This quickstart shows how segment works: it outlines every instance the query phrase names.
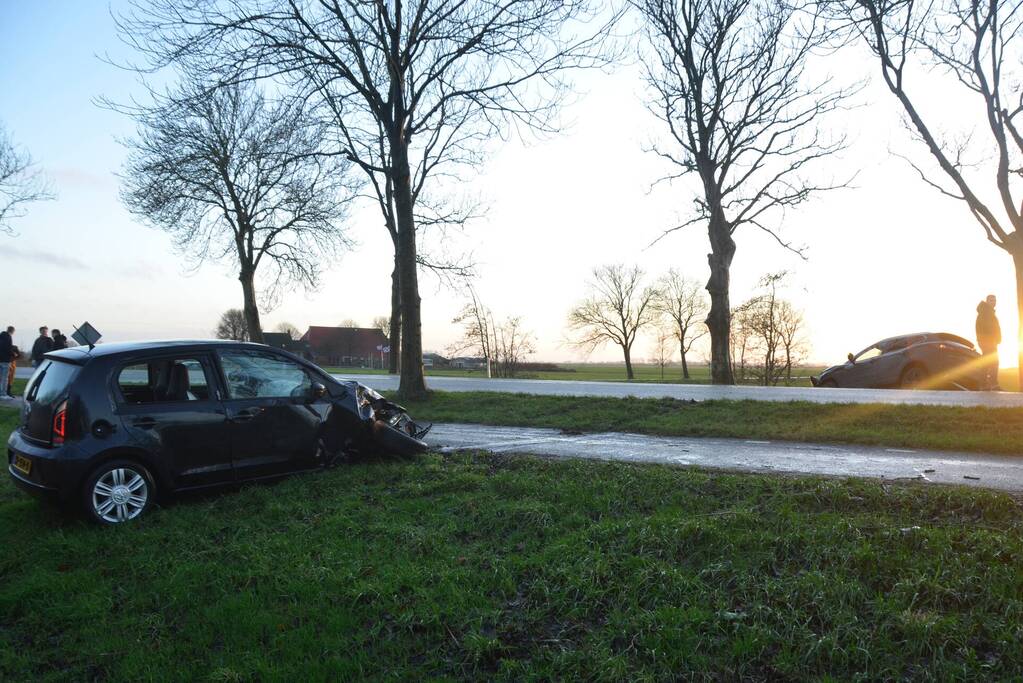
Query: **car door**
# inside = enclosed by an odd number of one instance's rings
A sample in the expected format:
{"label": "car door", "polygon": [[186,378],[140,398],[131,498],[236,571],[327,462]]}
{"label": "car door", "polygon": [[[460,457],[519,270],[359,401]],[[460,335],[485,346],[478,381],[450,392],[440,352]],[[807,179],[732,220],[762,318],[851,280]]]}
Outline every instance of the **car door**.
{"label": "car door", "polygon": [[124,428],[136,443],[157,457],[160,464],[171,478],[175,489],[191,488],[225,483],[233,480],[229,433],[225,410],[221,401],[210,356],[206,354],[186,354],[156,356],[134,359],[119,368],[115,377],[116,387],[117,412]]}
{"label": "car door", "polygon": [[319,428],[326,410],[326,400],[312,398],[312,378],[303,366],[284,356],[269,352],[246,350],[224,350],[217,353],[227,392],[226,410],[231,426],[231,444],[233,465],[237,479],[251,479],[278,475],[315,466]]}
{"label": "car door", "polygon": [[874,346],[859,353],[855,358],[855,362],[846,365],[847,372],[841,386],[857,388],[875,387],[876,378],[875,374],[876,364],[882,353],[880,347]]}

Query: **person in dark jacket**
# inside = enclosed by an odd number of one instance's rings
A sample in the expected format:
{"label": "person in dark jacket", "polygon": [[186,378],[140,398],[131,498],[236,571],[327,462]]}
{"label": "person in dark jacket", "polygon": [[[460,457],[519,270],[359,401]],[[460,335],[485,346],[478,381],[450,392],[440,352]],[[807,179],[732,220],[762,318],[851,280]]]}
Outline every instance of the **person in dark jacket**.
{"label": "person in dark jacket", "polygon": [[3,371],[0,375],[0,400],[8,400],[10,396],[9,378],[8,367],[14,357],[13,334],[16,329],[12,326],[8,326],[5,331],[0,331],[0,367]]}
{"label": "person in dark jacket", "polygon": [[39,328],[40,335],[34,342],[31,352],[31,359],[33,367],[37,367],[42,361],[45,354],[53,349],[53,341],[49,336],[49,329],[46,325]]}
{"label": "person in dark jacket", "polygon": [[999,368],[998,347],[1001,342],[1001,334],[1000,325],[995,313],[996,299],[995,295],[989,295],[985,300],[980,302],[977,307],[976,332],[979,347],[984,358],[985,375],[987,382],[986,390],[999,390],[998,378]]}
{"label": "person in dark jacket", "polygon": [[52,350],[68,349],[67,337],[61,333],[56,327],[52,332],[52,337],[53,343]]}

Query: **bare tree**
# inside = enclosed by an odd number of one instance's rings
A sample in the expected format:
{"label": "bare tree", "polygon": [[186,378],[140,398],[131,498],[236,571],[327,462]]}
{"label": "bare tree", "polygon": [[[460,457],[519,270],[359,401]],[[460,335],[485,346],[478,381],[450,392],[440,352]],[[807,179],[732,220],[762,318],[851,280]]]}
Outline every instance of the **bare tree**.
{"label": "bare tree", "polygon": [[255,0],[249,3],[180,2],[176,0],[151,0],[120,21],[123,36],[147,58],[146,68],[155,70],[180,60],[195,60],[219,73],[222,82],[271,77],[295,87],[333,110],[341,152],[381,182],[386,207],[393,207],[401,317],[400,396],[415,396],[426,392],[422,366],[421,309],[417,267],[417,209],[434,185],[479,162],[485,141],[513,126],[552,131],[556,107],[565,88],[563,75],[567,69],[603,64],[597,53],[608,26],[601,24],[583,36],[575,33],[604,8],[590,1],[564,3],[541,0],[511,0],[499,3],[458,0],[425,0],[366,3],[360,0]]}
{"label": "bare tree", "polygon": [[[839,10],[877,58],[885,85],[902,107],[912,132],[925,146],[940,170],[936,174],[910,162],[923,181],[940,193],[964,203],[990,242],[1007,253],[1014,261],[1021,339],[1023,335],[1023,174],[1023,72],[1023,11],[1018,0],[947,0],[931,3],[916,3],[909,0],[837,0],[828,5]],[[920,107],[919,91],[912,92],[914,69],[918,72],[929,70],[947,77],[949,97],[957,85],[965,97],[959,100],[977,104],[978,121],[985,122],[987,130],[979,135],[973,130],[956,139],[942,135],[949,123],[947,108],[937,107],[926,113]],[[1023,390],[1023,344],[1019,356],[1020,385]]]}
{"label": "bare tree", "polygon": [[452,356],[467,352],[475,353],[485,361],[487,377],[493,377],[495,356],[496,335],[492,312],[482,303],[473,286],[469,284],[467,288],[469,295],[469,300],[451,323],[462,326],[462,337],[450,345],[447,351]]}
{"label": "bare tree", "polygon": [[639,331],[646,327],[657,316],[651,304],[657,291],[642,284],[644,272],[637,266],[628,267],[617,264],[601,266],[594,269],[590,295],[570,311],[568,319],[569,328],[576,334],[575,344],[590,353],[610,341],[622,349],[625,360],[627,379],[635,379],[631,357],[632,348]]}
{"label": "bare tree", "polygon": [[801,253],[801,249],[781,239],[776,217],[819,192],[844,185],[823,180],[813,164],[843,149],[844,137],[830,139],[821,133],[823,116],[840,107],[851,91],[831,88],[827,79],[809,84],[804,74],[808,57],[823,38],[820,17],[806,7],[767,0],[632,0],[644,18],[650,55],[645,57],[646,79],[653,94],[651,111],[668,126],[669,144],[656,152],[674,167],[667,181],[692,173],[697,174],[703,191],[695,201],[695,216],[661,235],[705,221],[710,241],[708,292],[712,301],[707,321],[711,337],[711,381],[724,385],[735,381],[730,362],[730,268],[737,247],[733,235],[740,226],[752,225],[766,232],[786,248]]}
{"label": "bare tree", "polygon": [[372,327],[380,330],[385,336],[390,334],[390,316],[375,316],[372,321]]}
{"label": "bare tree", "polygon": [[496,373],[498,377],[509,378],[517,376],[521,363],[535,352],[535,336],[532,332],[525,329],[521,317],[516,316],[508,318],[495,328],[495,335],[493,348],[496,359]]}
{"label": "bare tree", "polygon": [[263,274],[260,300],[265,307],[272,307],[283,290],[292,284],[315,290],[323,260],[330,260],[347,242],[339,224],[345,217],[348,198],[346,162],[320,154],[324,132],[301,100],[287,99],[272,104],[250,83],[209,90],[201,83],[190,80],[170,94],[158,97],[151,106],[124,109],[138,121],[137,136],[127,142],[130,152],[123,177],[122,198],[131,212],[171,235],[177,247],[198,265],[208,258],[233,261],[238,266],[249,339],[263,341],[256,284],[258,272]]}
{"label": "bare tree", "polygon": [[788,300],[782,300],[777,311],[780,340],[786,361],[784,366],[786,381],[791,383],[793,367],[805,361],[808,348],[808,344],[805,338],[805,322],[803,312],[797,309]]}
{"label": "bare tree", "polygon": [[338,327],[347,328],[361,328],[359,322],[352,318],[346,318],[341,321],[338,325]]}
{"label": "bare tree", "polygon": [[29,154],[18,149],[2,125],[0,123],[0,233],[11,235],[15,234],[11,221],[25,215],[25,205],[34,202],[53,199],[54,195],[49,189],[46,181],[38,170],[33,168],[33,162]]}
{"label": "bare tree", "polygon": [[653,342],[651,361],[659,367],[661,380],[665,380],[665,368],[669,365],[672,352],[672,347],[675,336],[674,331],[660,325],[656,330]]}
{"label": "bare tree", "polygon": [[707,333],[705,321],[707,306],[701,287],[697,281],[684,277],[676,268],[671,270],[657,282],[657,295],[652,303],[655,310],[671,322],[675,339],[678,343],[684,379],[690,379],[687,357],[695,343]]}
{"label": "bare tree", "polygon": [[754,321],[756,307],[760,301],[760,297],[753,297],[736,306],[730,313],[729,355],[735,381],[740,384],[745,383],[747,379],[755,375],[757,344]]}
{"label": "bare tree", "polygon": [[239,341],[251,341],[248,332],[247,319],[243,311],[239,309],[229,309],[223,313],[214,332],[216,338]]}
{"label": "bare tree", "polygon": [[803,336],[803,315],[788,301],[780,296],[788,272],[780,272],[763,276],[759,283],[761,292],[746,301],[733,311],[733,328],[731,354],[738,382],[752,379],[765,386],[777,385],[783,376],[790,381],[792,366],[801,360],[806,348]]}
{"label": "bare tree", "polygon": [[275,331],[279,333],[287,333],[290,339],[295,340],[300,339],[302,335],[301,331],[293,324],[289,322],[282,322],[275,326]]}

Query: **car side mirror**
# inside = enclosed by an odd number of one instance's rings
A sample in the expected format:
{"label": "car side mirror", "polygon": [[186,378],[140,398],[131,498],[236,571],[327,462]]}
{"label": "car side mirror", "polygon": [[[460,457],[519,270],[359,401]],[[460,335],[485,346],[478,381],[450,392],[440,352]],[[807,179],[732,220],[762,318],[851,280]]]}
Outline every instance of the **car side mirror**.
{"label": "car side mirror", "polygon": [[848,352],[847,356],[848,362],[852,364],[855,364],[855,358],[853,354]]}
{"label": "car side mirror", "polygon": [[310,395],[313,400],[316,400],[324,397],[327,393],[327,389],[323,384],[319,383],[312,383],[310,390]]}

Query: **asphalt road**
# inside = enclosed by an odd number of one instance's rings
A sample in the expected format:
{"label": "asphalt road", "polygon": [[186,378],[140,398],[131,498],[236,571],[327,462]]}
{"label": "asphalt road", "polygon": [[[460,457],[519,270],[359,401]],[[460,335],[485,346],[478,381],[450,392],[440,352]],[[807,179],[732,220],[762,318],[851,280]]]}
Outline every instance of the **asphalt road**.
{"label": "asphalt road", "polygon": [[479,449],[497,453],[518,453],[560,457],[681,465],[765,473],[795,473],[834,476],[850,476],[894,480],[916,480],[929,483],[960,484],[1011,491],[1023,491],[1023,456],[1019,457],[938,451],[710,438],[662,437],[613,432],[572,435],[549,429],[457,424],[437,424],[426,438],[430,445],[442,451]]}
{"label": "asphalt road", "polygon": [[[1023,393],[1002,392],[932,391],[789,387],[725,386],[687,384],[669,384],[581,381],[467,378],[434,376],[427,378],[428,387],[437,390],[458,392],[479,391],[547,395],[658,398],[705,400],[714,399],[775,401],[805,401],[817,403],[866,403],[1004,407],[1023,407]],[[398,388],[398,377],[393,375],[338,374],[338,378],[357,380],[378,390],[393,390]]]}
{"label": "asphalt road", "polygon": [[[1023,407],[1023,393],[1004,392],[928,391],[793,387],[722,386],[692,384],[670,384],[582,381],[471,378],[434,376],[426,378],[430,389],[457,392],[485,391],[543,395],[660,398],[703,400],[718,399],[776,401],[804,401],[816,403],[865,403],[1003,407]],[[336,378],[357,380],[378,390],[394,390],[398,388],[398,376],[378,374],[336,374]],[[31,376],[32,368],[18,368],[16,376],[23,379]]]}

